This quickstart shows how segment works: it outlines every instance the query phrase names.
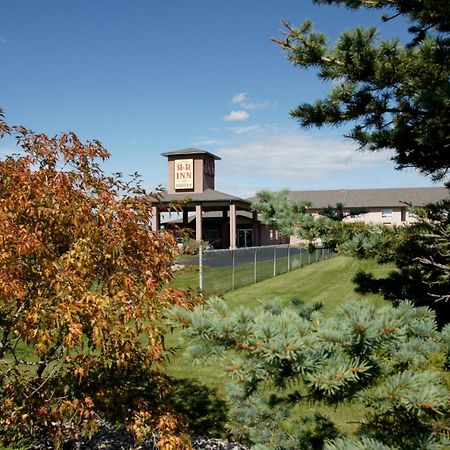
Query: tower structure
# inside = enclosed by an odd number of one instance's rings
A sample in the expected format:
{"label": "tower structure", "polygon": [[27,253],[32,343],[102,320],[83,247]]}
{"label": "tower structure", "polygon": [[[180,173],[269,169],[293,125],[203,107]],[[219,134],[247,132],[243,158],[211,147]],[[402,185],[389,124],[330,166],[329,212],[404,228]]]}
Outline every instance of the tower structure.
{"label": "tower structure", "polygon": [[167,190],[168,194],[193,193],[201,193],[208,189],[215,190],[215,161],[221,158],[209,152],[193,148],[188,148],[176,151],[162,153],[162,156],[168,157],[168,183]]}

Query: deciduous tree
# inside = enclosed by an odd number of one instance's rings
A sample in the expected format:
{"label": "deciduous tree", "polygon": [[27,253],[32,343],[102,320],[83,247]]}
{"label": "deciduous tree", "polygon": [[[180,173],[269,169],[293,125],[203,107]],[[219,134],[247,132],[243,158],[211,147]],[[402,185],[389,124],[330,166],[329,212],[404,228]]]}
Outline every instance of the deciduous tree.
{"label": "deciduous tree", "polygon": [[9,136],[17,141],[19,153],[0,160],[0,443],[13,445],[20,437],[32,442],[50,436],[57,448],[65,439],[94,431],[100,418],[130,428],[139,438],[154,431],[160,434],[160,448],[185,448],[182,423],[163,402],[170,385],[160,369],[165,357],[160,322],[161,315],[168,306],[186,302],[181,292],[166,288],[171,276],[171,265],[178,248],[172,235],[151,228],[151,200],[157,195],[144,191],[137,174],[127,181],[119,174],[107,176],[96,162],[110,156],[98,141],[82,143],[73,132],[51,137],[17,126],[8,126],[2,118],[0,125],[0,137]]}

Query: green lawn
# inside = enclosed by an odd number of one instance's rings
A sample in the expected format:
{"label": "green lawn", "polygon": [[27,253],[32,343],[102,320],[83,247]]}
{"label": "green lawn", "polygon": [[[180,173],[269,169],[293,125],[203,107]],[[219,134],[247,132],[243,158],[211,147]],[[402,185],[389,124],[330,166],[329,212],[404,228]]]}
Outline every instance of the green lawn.
{"label": "green lawn", "polygon": [[[216,268],[211,268],[206,265],[204,267],[203,286],[203,290],[206,295],[213,295],[217,294],[221,295],[229,291],[233,290],[233,284],[235,289],[254,283],[255,278],[259,282],[268,278],[273,278],[274,270],[279,275],[288,271],[288,265],[290,263],[291,270],[314,263],[329,255],[323,251],[319,250],[315,253],[308,254],[304,253],[292,255],[289,262],[287,257],[277,258],[275,268],[273,260],[268,260],[258,261],[256,265],[256,271],[253,263],[241,264],[237,263],[235,267],[233,279],[231,266]],[[198,265],[187,265],[184,269],[177,273],[175,280],[170,284],[177,288],[184,288],[188,286],[195,289],[199,288],[199,269]]]}
{"label": "green lawn", "polygon": [[[354,292],[354,285],[351,280],[358,270],[373,272],[376,277],[383,277],[393,270],[393,266],[387,265],[380,265],[370,260],[358,260],[351,258],[340,256],[303,267],[297,270],[274,277],[227,292],[223,296],[231,305],[236,306],[241,304],[252,307],[261,300],[266,299],[278,298],[287,302],[295,298],[299,298],[307,303],[322,301],[326,312],[331,311],[343,302],[349,299],[358,299],[363,297]],[[190,266],[177,273],[171,285],[177,288],[190,288],[197,289],[199,285],[198,276],[198,266]],[[221,278],[225,269],[209,269],[209,278]],[[378,304],[383,301],[380,296],[369,296]]]}
{"label": "green lawn", "polygon": [[[278,298],[287,305],[292,299],[300,299],[306,303],[322,302],[324,306],[323,310],[325,314],[329,315],[341,304],[351,299],[360,299],[364,297],[354,292],[354,286],[351,280],[358,270],[363,270],[373,272],[376,278],[380,278],[386,275],[389,271],[394,270],[392,266],[379,265],[374,261],[360,260],[340,256],[316,263],[297,270],[225,293],[222,297],[233,307],[244,305],[251,308],[256,306],[263,300]],[[222,397],[227,379],[224,368],[219,362],[200,367],[193,367],[183,355],[183,344],[177,332],[166,336],[167,343],[178,348],[167,367],[167,373],[176,379],[182,380],[191,379],[212,390],[212,394]],[[354,423],[363,415],[363,409],[354,406],[350,407],[330,408],[320,406],[320,411],[327,414],[342,430],[351,432],[357,427]],[[184,287],[197,287],[195,279],[196,273],[186,273],[180,272],[177,276],[174,284],[181,288],[183,283],[192,278],[193,285],[185,284]],[[380,306],[385,302],[380,295],[364,296]],[[314,408],[311,412],[318,409]]]}

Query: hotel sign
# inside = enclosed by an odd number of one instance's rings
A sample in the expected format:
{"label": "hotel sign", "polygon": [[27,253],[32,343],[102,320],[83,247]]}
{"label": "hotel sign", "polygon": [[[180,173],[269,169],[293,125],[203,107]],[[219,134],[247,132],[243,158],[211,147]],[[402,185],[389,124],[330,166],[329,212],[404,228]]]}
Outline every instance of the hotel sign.
{"label": "hotel sign", "polygon": [[184,159],[182,160],[175,160],[175,189],[192,189],[194,186],[194,170],[193,159]]}

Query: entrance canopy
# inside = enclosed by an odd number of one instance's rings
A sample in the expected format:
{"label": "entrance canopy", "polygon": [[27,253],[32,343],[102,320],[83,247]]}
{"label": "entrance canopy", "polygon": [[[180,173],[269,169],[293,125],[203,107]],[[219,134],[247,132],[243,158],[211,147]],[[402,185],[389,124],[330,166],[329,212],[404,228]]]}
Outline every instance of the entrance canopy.
{"label": "entrance canopy", "polygon": [[[198,241],[202,240],[215,241],[222,247],[236,248],[237,242],[237,211],[251,211],[251,202],[219,191],[215,190],[215,163],[221,158],[211,153],[203,150],[191,148],[162,153],[168,159],[168,177],[167,192],[163,193],[160,200],[152,202],[153,210],[153,229],[160,229],[160,213],[177,209],[183,213],[183,227],[188,228],[188,212],[195,212],[195,237]],[[221,220],[217,222],[214,228],[210,227],[207,234],[204,233],[202,216],[204,212],[217,212],[221,213]],[[252,213],[255,226],[257,222],[257,213]],[[258,242],[255,231],[254,243]]]}
{"label": "entrance canopy", "polygon": [[[238,227],[237,220],[237,211],[251,212],[251,202],[213,189],[206,189],[205,191],[197,193],[163,193],[160,200],[152,202],[153,208],[153,228],[157,230],[160,226],[160,213],[163,212],[181,210],[183,215],[183,229],[189,226],[188,216],[189,212],[195,212],[195,237],[197,241],[202,240],[215,241],[220,247],[227,248],[225,247],[235,248],[237,244],[237,231]],[[208,225],[208,229],[205,230],[203,226],[203,213],[208,212],[217,212],[222,213],[221,221],[215,221],[214,225]],[[256,229],[257,218],[256,213],[253,213],[253,222]],[[255,228],[254,235],[255,243],[257,238]]]}

